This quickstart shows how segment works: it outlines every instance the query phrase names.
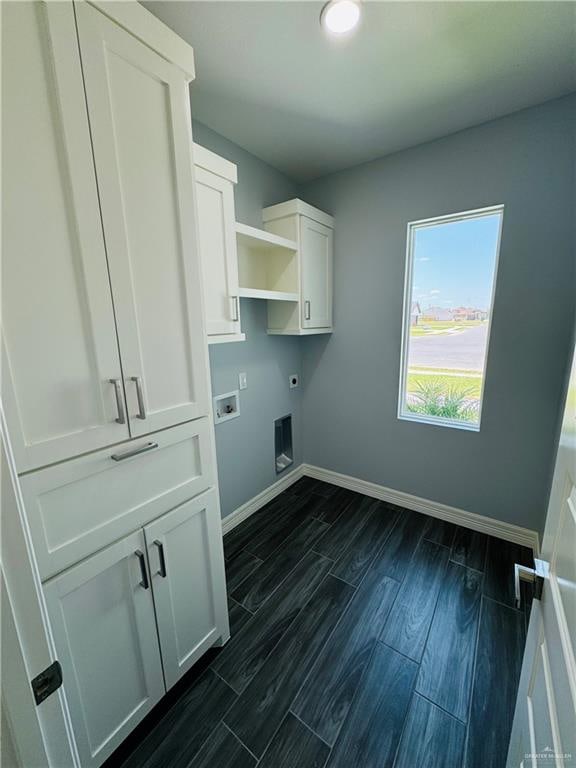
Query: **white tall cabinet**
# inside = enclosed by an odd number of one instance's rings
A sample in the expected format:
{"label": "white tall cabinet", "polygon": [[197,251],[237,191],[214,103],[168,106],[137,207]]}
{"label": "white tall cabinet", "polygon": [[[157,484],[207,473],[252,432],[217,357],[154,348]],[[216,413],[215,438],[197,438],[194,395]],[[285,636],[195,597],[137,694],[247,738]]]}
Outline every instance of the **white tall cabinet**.
{"label": "white tall cabinet", "polygon": [[125,414],[123,386],[86,108],[72,3],[2,3],[2,141],[3,183],[2,208],[2,397],[19,471],[25,471],[129,438],[129,429]]}
{"label": "white tall cabinet", "polygon": [[207,414],[206,350],[202,333],[201,279],[197,252],[193,178],[191,168],[190,118],[187,96],[189,76],[176,64],[165,59],[87,3],[75,5],[102,214],[123,369],[131,436],[140,435]]}
{"label": "white tall cabinet", "polygon": [[71,2],[6,4],[3,13],[6,71],[26,74],[25,82],[6,73],[3,118],[5,170],[3,261],[4,274],[3,343],[6,367],[5,408],[20,471],[28,470],[208,414],[207,353],[203,335],[202,292],[197,244],[187,90],[190,76],[87,3],[76,3],[80,52]]}
{"label": "white tall cabinet", "polygon": [[3,161],[2,402],[19,472],[30,533],[63,676],[63,690],[82,766],[98,767],[167,690],[211,644],[227,642],[229,632],[208,367],[188,91],[194,72],[192,49],[138,4],[76,1],[2,3],[2,147]]}

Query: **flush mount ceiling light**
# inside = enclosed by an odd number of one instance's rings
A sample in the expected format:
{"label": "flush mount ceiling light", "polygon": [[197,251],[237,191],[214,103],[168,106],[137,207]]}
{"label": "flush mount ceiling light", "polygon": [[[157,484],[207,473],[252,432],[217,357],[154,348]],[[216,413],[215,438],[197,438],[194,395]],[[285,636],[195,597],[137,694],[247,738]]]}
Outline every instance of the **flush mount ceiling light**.
{"label": "flush mount ceiling light", "polygon": [[357,25],[360,19],[360,9],[359,2],[352,0],[330,0],[323,8],[321,13],[320,20],[322,26],[329,32],[336,35],[341,35],[352,31]]}

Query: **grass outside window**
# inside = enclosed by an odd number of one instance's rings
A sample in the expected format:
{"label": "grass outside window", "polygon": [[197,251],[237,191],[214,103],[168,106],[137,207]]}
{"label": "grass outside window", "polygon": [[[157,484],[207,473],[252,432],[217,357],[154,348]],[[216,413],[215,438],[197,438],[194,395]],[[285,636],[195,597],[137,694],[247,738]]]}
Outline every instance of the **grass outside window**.
{"label": "grass outside window", "polygon": [[492,306],[503,212],[502,205],[492,208],[412,223],[408,227],[408,238],[399,417],[479,430]]}

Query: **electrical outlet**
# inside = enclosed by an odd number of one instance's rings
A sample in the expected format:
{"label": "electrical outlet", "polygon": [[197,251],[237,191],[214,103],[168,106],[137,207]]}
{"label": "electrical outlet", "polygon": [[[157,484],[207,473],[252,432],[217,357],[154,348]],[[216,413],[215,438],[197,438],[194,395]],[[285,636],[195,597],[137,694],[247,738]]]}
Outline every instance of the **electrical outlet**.
{"label": "electrical outlet", "polygon": [[299,378],[298,374],[291,374],[289,377],[289,385],[291,389],[293,388],[297,388],[299,385]]}
{"label": "electrical outlet", "polygon": [[244,391],[247,387],[247,373],[245,372],[240,372],[239,375],[239,389]]}

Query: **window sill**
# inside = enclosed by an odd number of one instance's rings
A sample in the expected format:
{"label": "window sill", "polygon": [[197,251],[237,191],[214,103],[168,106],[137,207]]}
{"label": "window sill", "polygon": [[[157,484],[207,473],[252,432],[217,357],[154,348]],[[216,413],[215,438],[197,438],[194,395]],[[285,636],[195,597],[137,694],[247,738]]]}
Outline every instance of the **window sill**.
{"label": "window sill", "polygon": [[447,427],[472,432],[480,432],[480,424],[476,424],[454,420],[439,418],[417,414],[398,413],[398,419],[427,425]]}

